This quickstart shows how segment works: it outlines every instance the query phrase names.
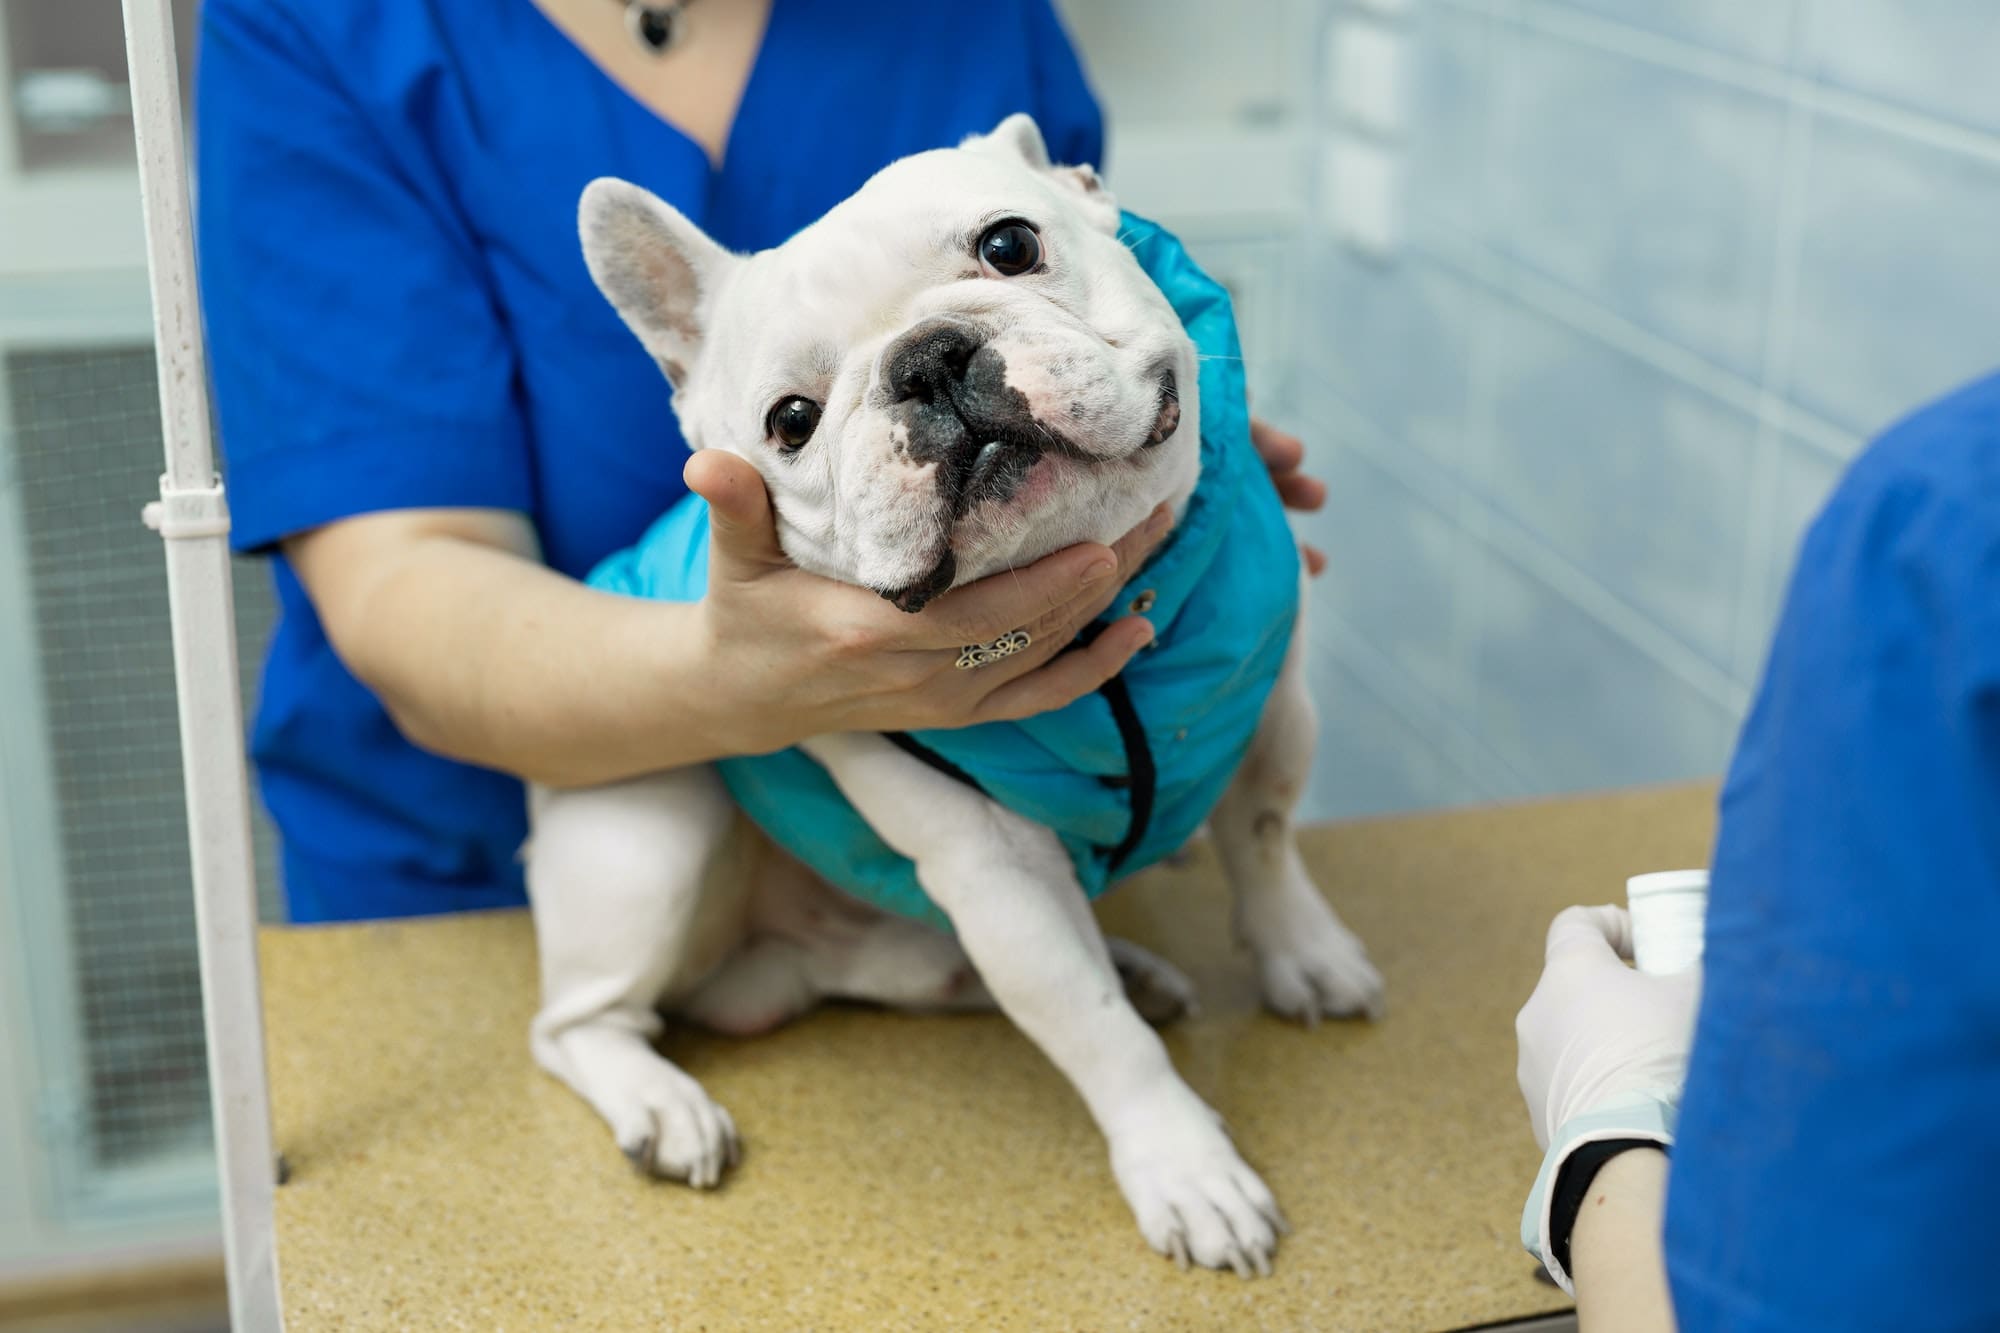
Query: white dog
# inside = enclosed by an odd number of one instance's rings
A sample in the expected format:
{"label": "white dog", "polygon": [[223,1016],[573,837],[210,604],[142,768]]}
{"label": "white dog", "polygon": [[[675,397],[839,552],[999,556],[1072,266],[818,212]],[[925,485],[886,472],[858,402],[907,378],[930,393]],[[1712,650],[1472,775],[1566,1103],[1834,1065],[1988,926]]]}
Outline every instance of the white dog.
{"label": "white dog", "polygon": [[[767,482],[784,551],[804,570],[878,590],[912,612],[944,589],[1082,540],[1111,541],[1164,502],[1186,510],[1204,465],[1197,430],[1178,430],[1182,411],[1199,420],[1197,356],[1179,317],[1119,239],[1120,213],[1088,167],[1052,167],[1033,121],[1019,115],[962,147],[905,158],[783,246],[745,258],[726,253],[675,210],[630,184],[597,181],[580,208],[586,257],[599,284],[675,385],[674,408],[692,447],[726,449],[752,462]],[[601,1112],[624,1151],[647,1172],[712,1187],[738,1153],[734,1122],[693,1080],[654,1051],[663,1011],[730,1033],[764,1031],[833,996],[925,1009],[998,1005],[1072,1081],[1108,1140],[1113,1171],[1148,1243],[1181,1262],[1267,1273],[1283,1221],[1269,1190],[1239,1156],[1218,1116],[1180,1079],[1133,999],[1159,1019],[1186,1007],[1189,984],[1167,964],[1097,931],[1073,854],[1055,834],[881,735],[820,736],[801,746],[949,919],[950,932],[855,900],[748,835],[716,768],[704,765],[592,790],[533,792],[528,871],[545,995],[531,1035],[536,1058]],[[1315,724],[1303,673],[1303,632],[1295,632],[1247,724],[1248,751],[1208,817],[1235,896],[1235,929],[1257,958],[1268,1006],[1298,1020],[1376,1011],[1382,980],[1309,879],[1294,844],[1291,813],[1309,768]]]}

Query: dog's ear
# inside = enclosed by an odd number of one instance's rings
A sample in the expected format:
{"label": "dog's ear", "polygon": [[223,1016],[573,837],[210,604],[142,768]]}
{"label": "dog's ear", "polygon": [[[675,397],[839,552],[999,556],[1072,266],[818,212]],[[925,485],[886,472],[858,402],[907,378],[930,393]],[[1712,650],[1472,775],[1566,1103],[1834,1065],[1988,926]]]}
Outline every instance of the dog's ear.
{"label": "dog's ear", "polygon": [[1116,235],[1120,228],[1120,210],[1115,198],[1103,184],[1094,167],[1088,164],[1054,166],[1051,170],[1056,178],[1080,196],[1084,213],[1100,230]]}
{"label": "dog's ear", "polygon": [[585,259],[594,281],[677,390],[685,381],[703,344],[705,303],[738,260],[673,207],[639,186],[613,178],[598,178],[585,187],[579,207],[579,225]]}
{"label": "dog's ear", "polygon": [[1016,112],[1003,119],[993,130],[982,136],[970,136],[962,146],[980,148],[998,155],[1011,156],[1038,170],[1050,169],[1051,162],[1042,133],[1032,116],[1023,112]]}
{"label": "dog's ear", "polygon": [[1052,163],[1042,133],[1033,118],[1025,113],[1014,113],[1003,120],[988,134],[967,139],[964,147],[1015,159],[1036,170],[1046,172],[1077,194],[1086,217],[1099,229],[1115,234],[1120,223],[1117,202],[1105,187],[1093,166],[1088,164],[1060,165]]}

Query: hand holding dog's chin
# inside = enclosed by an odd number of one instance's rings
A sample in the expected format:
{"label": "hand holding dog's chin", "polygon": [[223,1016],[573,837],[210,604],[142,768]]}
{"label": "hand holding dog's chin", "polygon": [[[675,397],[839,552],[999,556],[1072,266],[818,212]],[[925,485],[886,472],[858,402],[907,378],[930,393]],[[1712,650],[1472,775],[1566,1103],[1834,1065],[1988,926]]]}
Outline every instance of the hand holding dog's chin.
{"label": "hand holding dog's chin", "polygon": [[[711,507],[709,592],[701,604],[701,646],[713,703],[705,720],[721,753],[756,753],[834,732],[939,728],[1031,716],[1069,703],[1115,675],[1152,637],[1150,622],[1135,616],[1115,622],[1088,647],[1057,655],[1116,596],[1121,571],[1138,567],[1171,526],[1164,508],[1110,548],[1086,543],[1058,551],[1023,569],[955,588],[915,616],[899,611],[872,591],[800,571],[782,554],[762,479],[748,462],[720,451],[703,451],[689,461],[686,481]],[[960,650],[1020,628],[1029,630],[1033,646],[1012,658],[970,671],[955,667]]]}
{"label": "hand holding dog's chin", "polygon": [[[1273,485],[1286,508],[1301,512],[1318,512],[1328,498],[1325,483],[1302,472],[1306,449],[1299,438],[1277,428],[1261,418],[1253,416],[1250,420],[1251,441],[1268,471]],[[1327,566],[1326,553],[1311,544],[1301,542],[1301,552],[1309,574],[1317,578]]]}

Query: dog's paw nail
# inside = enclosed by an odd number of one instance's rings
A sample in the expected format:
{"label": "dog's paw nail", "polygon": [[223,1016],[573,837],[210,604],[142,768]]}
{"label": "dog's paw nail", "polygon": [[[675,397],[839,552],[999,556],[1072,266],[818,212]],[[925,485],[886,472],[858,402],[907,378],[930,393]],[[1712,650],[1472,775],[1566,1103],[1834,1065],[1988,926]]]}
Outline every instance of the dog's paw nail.
{"label": "dog's paw nail", "polygon": [[641,1174],[649,1177],[654,1174],[654,1138],[648,1137],[622,1148],[624,1155],[635,1169]]}
{"label": "dog's paw nail", "polygon": [[736,1129],[724,1110],[711,1101],[696,1082],[662,1062],[625,1088],[626,1100],[608,1115],[616,1129],[616,1138],[622,1152],[643,1175],[682,1182],[693,1188],[708,1189],[718,1185],[737,1151]]}

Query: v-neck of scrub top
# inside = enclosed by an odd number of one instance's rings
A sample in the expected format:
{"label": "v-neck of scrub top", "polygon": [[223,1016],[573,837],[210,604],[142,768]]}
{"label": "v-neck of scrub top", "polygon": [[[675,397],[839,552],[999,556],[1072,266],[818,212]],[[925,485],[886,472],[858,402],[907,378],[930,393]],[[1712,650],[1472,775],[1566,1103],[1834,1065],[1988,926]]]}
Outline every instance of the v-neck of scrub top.
{"label": "v-neck of scrub top", "polygon": [[565,50],[571,68],[585,78],[597,80],[612,87],[629,114],[649,127],[639,133],[663,132],[682,155],[692,155],[699,166],[698,176],[706,191],[698,214],[689,209],[690,216],[706,216],[728,175],[737,146],[744,141],[741,132],[747,116],[761,105],[760,84],[766,80],[772,51],[786,29],[783,19],[789,8],[784,0],[770,0],[766,20],[723,141],[721,161],[711,158],[706,147],[685,129],[646,103],[636,92],[601,66],[533,0],[522,0],[533,13],[544,36]]}

